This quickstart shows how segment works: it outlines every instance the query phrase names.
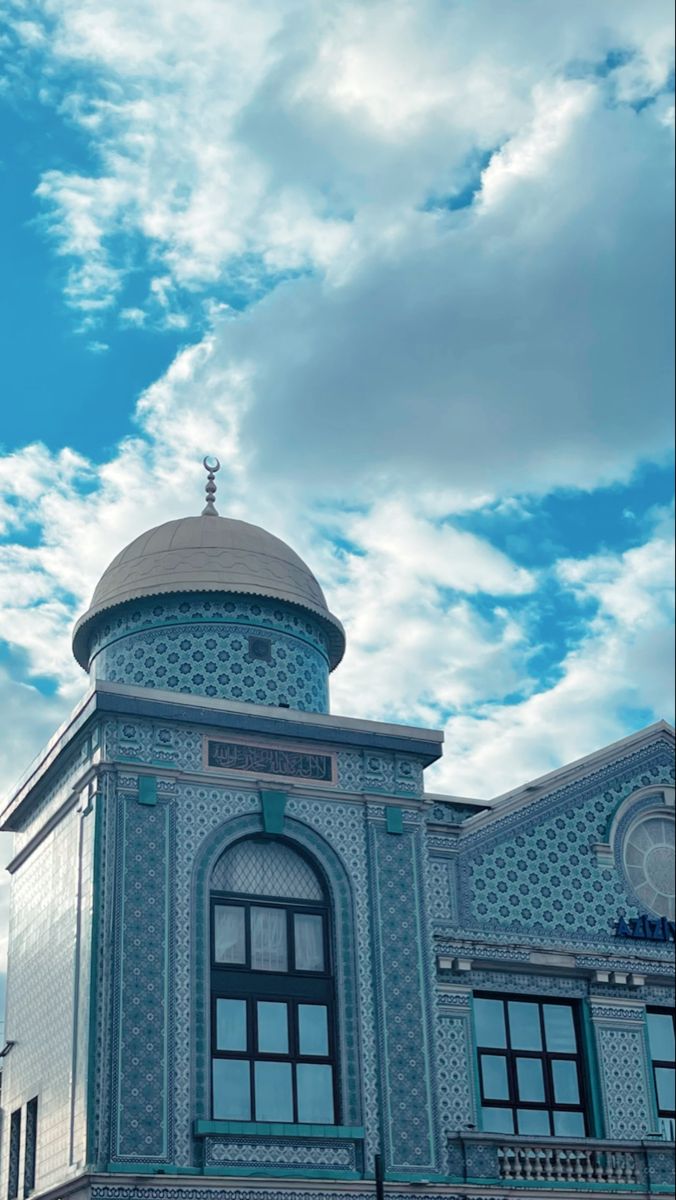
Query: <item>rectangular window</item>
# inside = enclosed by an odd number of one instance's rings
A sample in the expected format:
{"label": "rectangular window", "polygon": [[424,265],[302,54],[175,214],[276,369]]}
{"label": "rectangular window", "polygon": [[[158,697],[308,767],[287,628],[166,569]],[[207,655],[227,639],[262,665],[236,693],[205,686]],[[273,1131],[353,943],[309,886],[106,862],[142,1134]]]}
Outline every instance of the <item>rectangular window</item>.
{"label": "rectangular window", "polygon": [[478,1058],[481,1108],[483,1130],[537,1136],[584,1137],[586,1133],[582,1069],[575,1006],[564,1002],[500,998],[487,995],[476,995],[474,999],[474,1016]]}
{"label": "rectangular window", "polygon": [[675,1085],[676,1075],[675,1032],[675,1011],[668,1009],[649,1009],[646,1014],[649,1046],[653,1072],[653,1077],[660,1129],[665,1138],[671,1141],[675,1140],[676,1120]]}
{"label": "rectangular window", "polygon": [[329,1004],[307,1003],[289,994],[285,999],[240,998],[213,996],[212,1034],[212,1112],[215,1119],[270,1122],[329,1124],[335,1123],[334,1081]]}
{"label": "rectangular window", "polygon": [[19,1175],[19,1161],[21,1134],[21,1108],[12,1111],[10,1122],[9,1152],[8,1165],[8,1200],[15,1200],[18,1195]]}
{"label": "rectangular window", "polygon": [[216,963],[223,964],[244,964],[246,960],[245,909],[240,906],[218,904],[214,908],[214,958]]}
{"label": "rectangular window", "polygon": [[25,1148],[24,1155],[24,1181],[23,1194],[25,1198],[31,1195],[35,1188],[36,1168],[38,1098],[34,1097],[27,1103],[26,1114]]}
{"label": "rectangular window", "polygon": [[211,990],[211,1060],[212,1114],[214,1119],[309,1124],[334,1124],[337,1120],[335,1060],[334,997],[327,909],[318,904],[301,902],[283,903],[271,898],[256,899],[222,894],[212,895]]}

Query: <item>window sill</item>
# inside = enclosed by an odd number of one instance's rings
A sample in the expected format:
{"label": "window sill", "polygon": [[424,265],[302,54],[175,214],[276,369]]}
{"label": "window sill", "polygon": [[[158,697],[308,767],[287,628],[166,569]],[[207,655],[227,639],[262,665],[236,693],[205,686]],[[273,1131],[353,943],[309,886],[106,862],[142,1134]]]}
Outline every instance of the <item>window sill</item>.
{"label": "window sill", "polygon": [[275,1123],[197,1119],[194,1124],[194,1133],[196,1137],[237,1134],[242,1135],[339,1139],[364,1139],[364,1129],[360,1126],[351,1126]]}

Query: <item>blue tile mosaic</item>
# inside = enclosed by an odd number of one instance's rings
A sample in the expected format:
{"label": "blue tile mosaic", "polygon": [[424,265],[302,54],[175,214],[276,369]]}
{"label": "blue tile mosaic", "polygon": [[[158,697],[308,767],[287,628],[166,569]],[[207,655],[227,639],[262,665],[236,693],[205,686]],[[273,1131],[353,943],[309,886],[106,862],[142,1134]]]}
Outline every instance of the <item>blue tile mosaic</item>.
{"label": "blue tile mosaic", "polygon": [[91,646],[91,678],[177,692],[320,712],[328,712],[328,650],[326,638],[318,622],[289,606],[263,599],[257,600],[208,593],[131,602],[112,612],[109,619],[98,627]]}

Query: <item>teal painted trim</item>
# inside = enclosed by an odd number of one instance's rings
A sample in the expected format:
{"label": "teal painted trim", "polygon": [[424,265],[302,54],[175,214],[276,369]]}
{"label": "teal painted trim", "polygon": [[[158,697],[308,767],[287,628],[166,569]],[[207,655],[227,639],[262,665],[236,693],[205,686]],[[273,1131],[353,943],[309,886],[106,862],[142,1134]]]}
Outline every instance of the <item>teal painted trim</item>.
{"label": "teal painted trim", "polygon": [[361,1140],[364,1136],[364,1128],[360,1126],[344,1126],[253,1122],[241,1121],[196,1119],[194,1123],[194,1132],[197,1137],[228,1134],[285,1137],[323,1138],[353,1140]]}
{"label": "teal painted trim", "polygon": [[94,1159],[94,1135],[96,1104],[95,1091],[96,1069],[96,1045],[98,986],[98,953],[100,928],[101,880],[102,832],[102,812],[101,793],[97,791],[94,804],[94,837],[92,883],[92,921],[90,955],[90,981],[86,1113],[86,1155],[87,1163],[92,1163]]}
{"label": "teal painted trim", "polygon": [[[423,908],[416,901],[415,908],[416,930],[416,941],[418,957],[418,974],[422,1004],[422,1021],[421,1025],[423,1042],[425,1079],[427,1087],[427,1108],[430,1157],[430,1170],[439,1170],[440,1150],[432,1118],[434,1090],[431,1067],[431,1041],[430,1012],[433,1001],[428,990],[428,965],[423,956],[423,947],[427,950],[429,943]],[[411,859],[415,897],[422,895],[424,890],[419,870],[418,843],[417,837],[411,846]],[[398,816],[403,834],[403,813],[401,809],[394,809]]]}
{"label": "teal painted trim", "polygon": [[475,1027],[474,1000],[473,994],[469,998],[469,1015],[468,1024],[470,1043],[470,1070],[474,1086],[473,1104],[476,1127],[479,1132],[483,1131],[481,1104],[480,1100],[481,1096],[476,1031]]}
{"label": "teal painted trim", "polygon": [[582,1004],[582,1021],[583,1061],[586,1065],[586,1069],[591,1107],[592,1137],[603,1139],[606,1135],[605,1116],[595,1033],[591,1015],[591,1001],[587,997]]}
{"label": "teal painted trim", "polygon": [[393,806],[386,806],[385,811],[387,832],[391,834],[403,834],[403,813],[400,808]]}
{"label": "teal painted trim", "polygon": [[272,1178],[332,1180],[338,1181],[343,1180],[355,1181],[363,1178],[358,1172],[322,1170],[317,1168],[297,1169],[277,1167],[264,1167],[260,1166],[225,1168],[206,1166],[203,1172],[204,1176],[213,1177],[218,1176],[240,1178],[259,1177]]}
{"label": "teal painted trim", "polygon": [[384,1177],[384,1183],[416,1183],[443,1184],[451,1182],[450,1177],[443,1176],[434,1171],[430,1170],[426,1172],[397,1172],[387,1171]]}
{"label": "teal painted trim", "polygon": [[138,803],[144,805],[153,806],[157,804],[157,777],[153,775],[140,775],[138,779]]}
{"label": "teal painted trim", "polygon": [[287,799],[286,794],[278,791],[261,791],[263,825],[266,833],[275,834],[282,834],[284,827],[284,816]]}
{"label": "teal painted trim", "polygon": [[198,1176],[203,1173],[200,1168],[179,1166],[161,1163],[109,1162],[105,1168],[106,1173],[119,1174],[124,1174],[128,1173],[150,1175],[177,1175]]}
{"label": "teal painted trim", "polygon": [[123,763],[140,764],[146,765],[143,759],[140,755],[126,755],[117,753],[114,761]]}
{"label": "teal painted trim", "polygon": [[647,1088],[650,1108],[653,1124],[652,1128],[657,1131],[660,1127],[660,1121],[655,1084],[655,1076],[650,1046],[647,1018],[647,1010],[644,1006],[642,1017],[642,1034],[643,1044],[642,1049],[644,1060],[644,1067],[647,1079]]}

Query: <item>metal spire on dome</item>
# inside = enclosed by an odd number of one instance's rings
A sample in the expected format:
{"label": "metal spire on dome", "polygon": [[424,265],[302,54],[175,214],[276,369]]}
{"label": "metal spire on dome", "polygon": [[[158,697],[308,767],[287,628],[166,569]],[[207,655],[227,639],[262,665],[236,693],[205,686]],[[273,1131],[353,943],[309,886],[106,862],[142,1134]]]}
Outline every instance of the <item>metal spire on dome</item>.
{"label": "metal spire on dome", "polygon": [[201,514],[202,516],[215,515],[219,515],[214,504],[214,498],[216,493],[215,474],[220,468],[220,462],[217,457],[211,456],[205,456],[203,460],[203,465],[208,474],[206,486],[206,504]]}

